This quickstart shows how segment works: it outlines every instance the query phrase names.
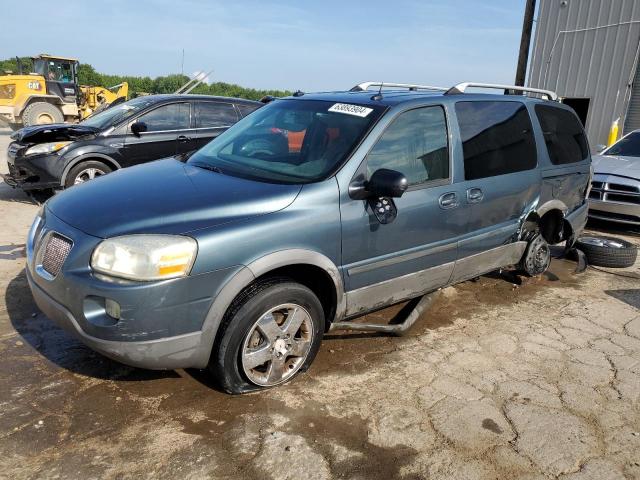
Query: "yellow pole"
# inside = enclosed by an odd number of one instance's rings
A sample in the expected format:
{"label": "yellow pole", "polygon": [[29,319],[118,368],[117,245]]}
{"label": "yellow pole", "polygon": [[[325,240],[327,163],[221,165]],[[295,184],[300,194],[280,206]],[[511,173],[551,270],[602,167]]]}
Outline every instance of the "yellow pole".
{"label": "yellow pole", "polygon": [[612,145],[616,142],[618,138],[619,128],[619,122],[620,118],[617,118],[612,124],[609,133],[607,145],[608,146],[610,147]]}

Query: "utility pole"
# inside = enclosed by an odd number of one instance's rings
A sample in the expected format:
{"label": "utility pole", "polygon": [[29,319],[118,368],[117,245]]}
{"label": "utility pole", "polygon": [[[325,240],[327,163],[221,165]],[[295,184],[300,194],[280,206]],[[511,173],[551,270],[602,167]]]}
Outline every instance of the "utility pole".
{"label": "utility pole", "polygon": [[181,75],[184,75],[184,47],[182,50],[182,54],[181,69]]}
{"label": "utility pole", "polygon": [[524,86],[529,54],[531,37],[536,4],[536,0],[526,0],[520,47],[515,79],[515,86]]}

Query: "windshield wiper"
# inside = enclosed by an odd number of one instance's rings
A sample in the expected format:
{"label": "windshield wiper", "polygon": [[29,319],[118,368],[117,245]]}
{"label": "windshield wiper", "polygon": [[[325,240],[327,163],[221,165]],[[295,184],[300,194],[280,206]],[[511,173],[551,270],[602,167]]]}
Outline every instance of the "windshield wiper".
{"label": "windshield wiper", "polygon": [[222,170],[219,167],[211,165],[205,164],[196,163],[192,163],[191,165],[197,167],[217,173],[222,174],[223,174]]}

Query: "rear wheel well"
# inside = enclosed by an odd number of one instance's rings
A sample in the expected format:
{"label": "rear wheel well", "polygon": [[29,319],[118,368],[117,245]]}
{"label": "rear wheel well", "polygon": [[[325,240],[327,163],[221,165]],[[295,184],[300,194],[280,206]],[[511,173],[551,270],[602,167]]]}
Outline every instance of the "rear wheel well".
{"label": "rear wheel well", "polygon": [[264,274],[257,278],[253,283],[264,280],[271,277],[286,277],[309,288],[318,298],[323,307],[325,318],[325,328],[328,328],[335,316],[337,305],[337,295],[335,286],[333,281],[329,274],[322,268],[311,264],[294,264],[275,269]]}
{"label": "rear wheel well", "polygon": [[528,216],[523,224],[523,239],[528,239],[530,234],[539,232],[542,237],[550,244],[556,244],[571,237],[572,233],[572,229],[570,223],[566,220],[561,210],[557,209],[552,209],[545,213],[541,217],[536,213],[532,213]]}
{"label": "rear wheel well", "polygon": [[556,244],[565,239],[564,228],[564,215],[559,209],[552,209],[544,214],[540,219],[538,223],[540,232],[543,238],[550,244]]}

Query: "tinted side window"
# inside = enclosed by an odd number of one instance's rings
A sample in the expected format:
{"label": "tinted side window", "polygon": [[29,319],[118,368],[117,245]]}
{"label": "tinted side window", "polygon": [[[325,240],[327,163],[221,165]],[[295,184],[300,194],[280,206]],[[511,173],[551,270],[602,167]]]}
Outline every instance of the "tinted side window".
{"label": "tinted side window", "polygon": [[369,176],[378,169],[385,168],[398,171],[405,175],[410,186],[433,180],[445,179],[449,177],[449,156],[445,112],[441,106],[419,108],[400,114],[387,128],[367,156],[367,167]]}
{"label": "tinted side window", "polygon": [[236,106],[239,110],[243,118],[244,117],[245,117],[260,107],[262,105],[244,104],[236,104]]}
{"label": "tinted side window", "polygon": [[549,156],[552,163],[557,165],[578,162],[587,159],[589,155],[588,144],[582,128],[578,119],[575,115],[568,111],[560,108],[544,105],[535,105],[535,112],[542,129]]}
{"label": "tinted side window", "polygon": [[206,102],[198,102],[195,104],[196,124],[196,128],[226,127],[230,126],[237,122],[238,116],[233,105],[228,103]]}
{"label": "tinted side window", "polygon": [[175,130],[188,129],[190,124],[190,107],[188,103],[177,103],[161,106],[141,116],[137,120],[146,124],[148,132],[156,131]]}
{"label": "tinted side window", "polygon": [[470,180],[501,175],[536,168],[537,157],[531,121],[525,105],[519,102],[477,101],[479,102],[458,102],[455,107],[463,145],[465,178]]}

